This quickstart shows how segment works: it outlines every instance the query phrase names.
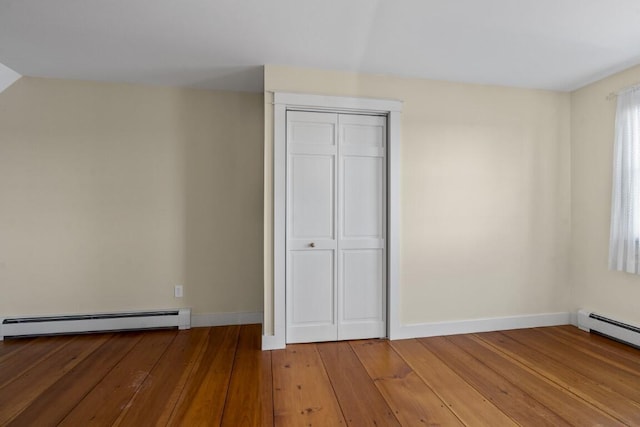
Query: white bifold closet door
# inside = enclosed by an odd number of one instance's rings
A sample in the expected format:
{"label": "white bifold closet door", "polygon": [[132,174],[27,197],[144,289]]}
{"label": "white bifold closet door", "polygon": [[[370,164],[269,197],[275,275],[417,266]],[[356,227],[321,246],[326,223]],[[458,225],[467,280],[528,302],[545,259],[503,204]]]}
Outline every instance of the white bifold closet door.
{"label": "white bifold closet door", "polygon": [[377,116],[289,111],[287,120],[286,305],[287,326],[286,335],[287,343],[327,341],[385,337],[386,330],[386,117]]}

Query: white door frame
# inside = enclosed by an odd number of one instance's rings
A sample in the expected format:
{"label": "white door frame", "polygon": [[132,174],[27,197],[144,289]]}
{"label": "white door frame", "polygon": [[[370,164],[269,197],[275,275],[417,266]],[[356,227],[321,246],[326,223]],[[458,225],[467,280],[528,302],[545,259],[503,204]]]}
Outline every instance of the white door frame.
{"label": "white door frame", "polygon": [[397,336],[400,327],[399,308],[399,251],[400,215],[400,114],[403,102],[395,100],[330,96],[275,92],[273,110],[274,142],[273,196],[274,208],[273,241],[274,283],[273,298],[274,336],[263,336],[262,350],[286,348],[286,300],[285,296],[286,258],[286,110],[302,110],[361,113],[366,114],[383,114],[387,115],[388,141],[387,164],[387,295],[387,333],[390,340]]}

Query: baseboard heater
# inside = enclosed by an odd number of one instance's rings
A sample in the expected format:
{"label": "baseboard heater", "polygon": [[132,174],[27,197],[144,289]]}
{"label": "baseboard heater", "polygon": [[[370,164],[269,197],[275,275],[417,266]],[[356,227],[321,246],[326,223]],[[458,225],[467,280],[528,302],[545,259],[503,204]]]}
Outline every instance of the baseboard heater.
{"label": "baseboard heater", "polygon": [[631,325],[585,310],[578,310],[578,327],[588,332],[594,332],[605,336],[631,345],[640,349],[640,328],[635,326]]}
{"label": "baseboard heater", "polygon": [[0,318],[0,341],[7,337],[18,337],[65,334],[134,330],[168,328],[189,329],[191,324],[191,311],[188,307],[184,309],[151,311],[141,311],[70,315]]}

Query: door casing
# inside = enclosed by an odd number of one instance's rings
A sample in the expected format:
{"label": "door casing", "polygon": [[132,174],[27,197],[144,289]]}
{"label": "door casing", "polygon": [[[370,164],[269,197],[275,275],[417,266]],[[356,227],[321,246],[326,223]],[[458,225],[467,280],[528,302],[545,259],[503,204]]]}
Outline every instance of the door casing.
{"label": "door casing", "polygon": [[390,340],[396,337],[400,327],[399,309],[400,299],[399,276],[400,188],[400,118],[402,107],[402,101],[380,99],[345,97],[278,92],[274,94],[273,117],[274,135],[273,194],[274,209],[273,238],[273,335],[263,335],[262,344],[263,350],[277,349],[286,347],[286,209],[286,111],[319,111],[341,113],[384,114],[387,118],[388,139],[387,158],[387,327],[387,335]]}

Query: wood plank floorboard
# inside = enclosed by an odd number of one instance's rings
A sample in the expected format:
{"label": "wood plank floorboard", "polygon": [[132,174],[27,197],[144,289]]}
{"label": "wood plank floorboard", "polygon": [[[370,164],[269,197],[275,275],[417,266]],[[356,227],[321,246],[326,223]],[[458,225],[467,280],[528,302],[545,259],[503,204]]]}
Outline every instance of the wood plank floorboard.
{"label": "wood plank floorboard", "polygon": [[419,340],[408,340],[392,341],[391,345],[420,377],[438,396],[457,417],[466,425],[490,425],[495,427],[508,426],[516,426],[516,423],[487,399],[426,347],[422,345]]}
{"label": "wood plank floorboard", "polygon": [[228,427],[243,426],[273,426],[273,410],[271,353],[261,351],[261,325],[249,325],[242,328],[239,333],[238,344],[221,424]]}
{"label": "wood plank floorboard", "polygon": [[287,346],[287,349],[273,351],[272,356],[273,377],[274,423],[279,426],[344,426],[346,423],[315,344],[298,344]]}
{"label": "wood plank floorboard", "polygon": [[614,342],[610,339],[587,333],[575,328],[575,332],[572,332],[567,329],[558,329],[552,332],[547,330],[543,330],[546,334],[556,337],[565,341],[572,347],[580,347],[582,351],[592,356],[604,361],[612,364],[619,368],[634,373],[640,372],[640,359],[638,356],[638,351],[629,346]]}
{"label": "wood plank floorboard", "polygon": [[[60,337],[42,337],[34,340],[25,342],[23,346],[17,345],[13,346],[13,351],[9,351],[2,357],[0,357],[0,389],[10,381],[18,377],[27,370],[63,347],[70,340]],[[10,340],[20,342],[21,340]],[[11,346],[6,347],[11,349]]]}
{"label": "wood plank floorboard", "polygon": [[4,426],[17,416],[25,412],[31,403],[46,393],[51,386],[61,379],[94,351],[108,341],[111,335],[85,335],[87,336],[72,337],[60,341],[61,350],[55,352],[48,358],[33,365],[27,370],[16,374],[15,378],[0,389],[0,425]]}
{"label": "wood plank floorboard", "polygon": [[392,411],[374,384],[360,361],[353,351],[348,342],[321,343],[317,346],[342,411],[349,426],[400,426]]}
{"label": "wood plank floorboard", "polygon": [[209,330],[204,328],[197,328],[189,331],[180,331],[170,346],[151,371],[141,386],[124,408],[114,423],[117,426],[166,425],[184,388],[187,378],[191,373],[196,362],[206,346],[209,336]]}
{"label": "wood plank floorboard", "polygon": [[416,426],[423,425],[460,426],[640,426],[640,350],[566,326],[394,341],[376,340],[290,345],[284,350],[261,351],[261,325],[245,325],[207,328],[18,339],[0,342],[0,426],[297,426]]}
{"label": "wood plank floorboard", "polygon": [[579,348],[581,352],[588,356],[593,360],[598,360],[609,365],[614,368],[622,370],[631,375],[637,377],[640,370],[640,361],[637,357],[633,358],[626,354],[624,356],[619,354],[619,352],[601,347],[596,347],[590,344],[584,343],[572,336],[566,336],[553,334],[541,329],[539,332],[545,334],[547,338],[556,341],[556,344],[572,350]]}
{"label": "wood plank floorboard", "polygon": [[519,388],[559,416],[569,424],[587,425],[591,423],[598,425],[610,425],[616,421],[580,398],[570,393],[549,379],[536,373],[505,355],[500,354],[478,338],[473,336],[453,336],[448,338],[452,342],[478,359],[491,369],[500,374],[513,384],[517,384]]}
{"label": "wood plank floorboard", "polygon": [[92,352],[34,400],[28,407],[8,425],[13,426],[23,426],[27,425],[40,426],[55,426],[79,403],[96,384],[100,382],[109,371],[142,339],[142,333],[130,333],[122,336],[113,336],[98,348]]}
{"label": "wood plank floorboard", "polygon": [[508,365],[499,373],[490,368],[481,360],[468,353],[447,338],[441,337],[420,339],[420,342],[433,352],[450,367],[508,416],[521,425],[554,426],[565,426],[570,424],[557,414],[538,401],[535,397],[523,390],[517,385],[505,378],[504,373],[514,377],[520,373],[512,365]]}
{"label": "wood plank floorboard", "polygon": [[351,343],[353,348],[396,416],[402,425],[439,425],[456,426],[463,425],[453,412],[448,409],[443,401],[420,378],[391,346],[386,341],[375,340],[373,341],[360,341]]}
{"label": "wood plank floorboard", "polygon": [[566,336],[569,335],[591,345],[591,346],[615,352],[621,356],[625,356],[631,360],[637,361],[640,350],[631,346],[627,345],[597,334],[583,331],[578,328],[568,325],[563,326],[559,326],[552,329],[541,329],[545,331],[551,331],[560,335]]}
{"label": "wood plank floorboard", "polygon": [[211,329],[207,347],[184,388],[186,392],[182,394],[170,419],[169,425],[211,426],[220,424],[238,341],[239,326],[215,327]]}
{"label": "wood plank floorboard", "polygon": [[603,387],[600,383],[548,357],[544,354],[528,347],[499,332],[491,332],[477,335],[481,339],[529,368],[559,385],[569,392],[575,394],[623,423],[630,425],[640,425],[640,408],[632,401],[607,388]]}
{"label": "wood plank floorboard", "polygon": [[620,370],[606,361],[599,360],[583,352],[582,347],[572,347],[561,341],[554,339],[535,329],[518,331],[505,331],[504,334],[522,342],[526,342],[528,346],[544,353],[549,357],[584,374],[587,374],[596,381],[609,384],[610,388],[620,394],[640,404],[640,374],[636,375]]}
{"label": "wood plank floorboard", "polygon": [[25,340],[10,339],[6,340],[0,341],[0,362],[2,362],[5,357],[23,348],[34,345],[38,340],[38,339]]}
{"label": "wood plank floorboard", "polygon": [[94,426],[111,425],[119,415],[119,408],[124,407],[140,387],[159,358],[176,336],[176,331],[153,331],[145,334],[130,352],[119,362],[113,368],[73,409],[63,420],[59,425],[68,427],[81,426]]}

